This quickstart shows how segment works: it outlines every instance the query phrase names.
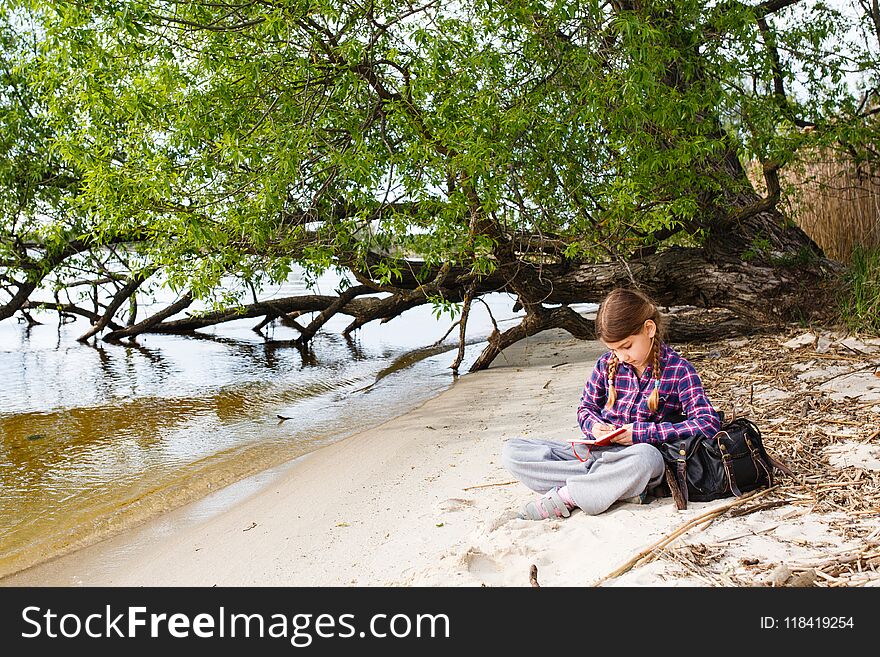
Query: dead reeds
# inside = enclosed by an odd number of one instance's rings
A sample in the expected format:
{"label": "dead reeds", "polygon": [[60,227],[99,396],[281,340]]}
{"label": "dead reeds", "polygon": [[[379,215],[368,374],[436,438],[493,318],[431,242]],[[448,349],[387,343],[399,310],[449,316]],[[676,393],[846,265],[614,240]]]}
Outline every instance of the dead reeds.
{"label": "dead reeds", "polygon": [[[700,529],[693,521],[664,537],[617,571],[603,578],[600,583],[659,557],[677,566],[679,571],[711,586],[857,586],[880,581],[880,470],[854,465],[831,464],[829,446],[880,445],[880,398],[855,391],[849,396],[831,388],[852,374],[880,379],[880,351],[860,352],[855,342],[818,337],[815,342],[806,341],[799,349],[781,346],[789,338],[806,332],[794,326],[788,335],[775,334],[728,340],[715,345],[693,344],[675,345],[675,349],[694,364],[714,405],[730,420],[734,414],[750,418],[760,427],[767,451],[789,464],[796,476],[778,478],[775,486],[754,503],[721,505],[708,513],[710,522],[722,522],[728,517],[764,511],[773,507],[791,506],[781,522],[810,513],[822,514],[830,528],[844,540],[853,541],[861,547],[828,554],[821,559],[782,564],[746,559],[733,568],[721,558],[733,541],[755,534],[751,531],[712,543],[699,536]],[[779,523],[766,527],[766,532],[776,528]],[[685,532],[692,542],[682,542]],[[789,542],[798,543],[798,538],[786,538]]]}
{"label": "dead reeds", "polygon": [[865,165],[858,166],[850,160],[824,152],[815,152],[806,156],[784,174],[785,182],[798,191],[791,196],[794,217],[800,227],[820,245],[829,257],[848,263],[852,252],[856,246],[871,249],[880,248],[880,172],[873,171]]}
{"label": "dead reeds", "polygon": [[[784,192],[782,210],[798,224],[823,250],[828,257],[849,264],[854,248],[858,246],[868,250],[880,249],[880,171],[865,164],[858,165],[846,156],[826,150],[810,150],[802,153],[797,160],[783,169],[780,174],[780,183]],[[755,164],[748,168],[749,177],[758,190],[764,187],[759,165]]]}
{"label": "dead reeds", "polygon": [[[775,496],[796,508],[829,514],[829,524],[846,539],[859,541],[866,547],[855,558],[850,554],[836,556],[815,564],[787,564],[794,577],[800,571],[815,571],[817,586],[855,585],[876,577],[879,560],[877,519],[880,515],[880,471],[853,466],[831,466],[826,449],[838,443],[880,444],[880,415],[873,408],[880,405],[880,399],[861,400],[855,392],[849,399],[834,391],[829,384],[853,373],[863,373],[880,378],[880,352],[862,353],[839,340],[818,345],[809,344],[797,349],[782,348],[780,335],[766,335],[738,341],[730,340],[714,348],[698,345],[684,345],[678,350],[695,365],[713,402],[730,417],[733,412],[753,419],[760,426],[767,450],[785,460],[797,476],[780,478]],[[803,329],[792,328],[791,336],[804,333]]]}

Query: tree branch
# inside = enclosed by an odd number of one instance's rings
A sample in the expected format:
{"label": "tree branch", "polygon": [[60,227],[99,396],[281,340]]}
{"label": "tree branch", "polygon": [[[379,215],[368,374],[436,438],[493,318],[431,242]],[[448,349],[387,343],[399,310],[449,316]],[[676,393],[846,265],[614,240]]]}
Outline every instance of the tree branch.
{"label": "tree branch", "polygon": [[804,0],[768,0],[755,7],[757,17],[762,18],[803,1]]}
{"label": "tree branch", "polygon": [[92,328],[77,339],[79,342],[84,342],[104,329],[120,306],[136,291],[138,287],[157,271],[157,268],[149,268],[151,269],[139,272],[128,281],[114,296],[106,311],[101,318]]}
{"label": "tree branch", "polygon": [[304,346],[326,322],[334,315],[343,310],[346,305],[357,296],[373,292],[373,289],[365,285],[361,285],[348,288],[341,293],[338,298],[329,305],[307,326],[301,330],[300,335],[294,342]]}
{"label": "tree branch", "polygon": [[194,300],[191,291],[187,291],[181,298],[161,311],[147,318],[139,323],[123,329],[115,330],[102,338],[106,342],[116,342],[125,337],[132,337],[149,331],[150,329],[166,319],[176,314],[191,305]]}
{"label": "tree branch", "polygon": [[[68,314],[81,316],[87,318],[93,322],[98,322],[102,316],[89,310],[81,308],[73,304],[64,304],[53,301],[34,301],[28,300],[22,307],[22,309],[30,309],[49,310],[56,311],[62,314]],[[115,330],[123,327],[111,321],[107,325]]]}
{"label": "tree branch", "polygon": [[778,202],[781,194],[781,190],[778,175],[780,164],[776,162],[764,162],[762,167],[764,179],[767,186],[767,195],[754,204],[740,209],[730,217],[729,221],[734,225],[739,224],[748,218],[763,212],[773,210]]}

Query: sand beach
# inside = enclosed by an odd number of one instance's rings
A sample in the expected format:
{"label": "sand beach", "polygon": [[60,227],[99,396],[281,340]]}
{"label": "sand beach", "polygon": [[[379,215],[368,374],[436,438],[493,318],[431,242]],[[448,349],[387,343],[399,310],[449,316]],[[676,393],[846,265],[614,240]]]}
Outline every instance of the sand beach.
{"label": "sand beach", "polygon": [[[578,342],[563,332],[545,332],[507,349],[487,371],[462,376],[453,386],[412,411],[88,547],[0,580],[4,586],[530,586],[530,567],[535,565],[540,586],[628,586],[783,585],[853,586],[880,585],[880,343],[794,328],[787,334],[735,340],[679,351],[695,363],[714,405],[723,409],[733,405],[759,422],[769,447],[796,467],[796,478],[713,517],[711,511],[729,507],[732,499],[693,504],[679,512],[669,497],[643,505],[619,503],[597,517],[575,511],[569,519],[538,522],[517,519],[516,509],[535,496],[500,466],[501,442],[513,436],[541,436],[565,441],[579,435],[575,412],[584,381],[604,349],[599,342]],[[751,348],[768,356],[776,368],[771,371],[743,352]],[[806,445],[812,452],[814,465],[799,467]],[[700,521],[666,544],[665,539],[698,517]],[[744,378],[732,380],[730,372],[741,372]],[[648,555],[630,568],[633,557]],[[664,542],[663,550],[645,551]]]}

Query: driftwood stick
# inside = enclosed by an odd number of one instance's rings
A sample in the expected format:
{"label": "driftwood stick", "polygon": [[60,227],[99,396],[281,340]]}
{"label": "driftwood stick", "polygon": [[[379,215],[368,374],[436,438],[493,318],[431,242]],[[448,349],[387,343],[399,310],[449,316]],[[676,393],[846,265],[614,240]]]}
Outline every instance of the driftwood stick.
{"label": "driftwood stick", "polygon": [[738,509],[730,514],[733,517],[740,517],[755,512],[789,504],[792,500],[786,499],[777,500],[766,502],[742,509]]}
{"label": "driftwood stick", "polygon": [[519,482],[515,480],[513,481],[503,482],[487,484],[471,486],[469,487],[463,488],[463,490],[469,490],[489,487],[511,485]]}
{"label": "driftwood stick", "polygon": [[868,364],[850,371],[837,374],[826,379],[820,383],[816,384],[818,388],[819,387],[835,379],[864,371],[870,369],[877,367],[880,363],[872,362]]}
{"label": "driftwood stick", "polygon": [[789,568],[796,570],[816,569],[821,570],[828,567],[855,562],[861,559],[869,559],[879,555],[880,553],[872,553],[870,549],[861,548],[838,556],[822,560],[816,561],[797,562],[788,564]]}
{"label": "driftwood stick", "polygon": [[532,587],[540,587],[537,578],[537,566],[533,564],[530,567],[529,576],[529,580]]}
{"label": "driftwood stick", "polygon": [[653,544],[638,554],[623,565],[595,582],[592,586],[599,586],[604,582],[622,575],[643,561],[647,563],[656,559],[667,545],[696,525],[718,516],[735,507],[765,495],[776,488],[774,487],[743,496],[698,516],[685,523],[676,530]]}

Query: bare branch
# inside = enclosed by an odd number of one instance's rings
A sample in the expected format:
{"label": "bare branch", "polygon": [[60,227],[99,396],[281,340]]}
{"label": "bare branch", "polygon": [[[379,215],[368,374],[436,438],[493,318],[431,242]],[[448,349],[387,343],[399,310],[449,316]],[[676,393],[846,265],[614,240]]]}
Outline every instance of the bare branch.
{"label": "bare branch", "polygon": [[472,283],[465,293],[462,308],[461,317],[459,321],[459,341],[458,352],[455,360],[451,366],[452,371],[457,375],[459,367],[464,357],[464,353],[466,341],[466,332],[467,322],[472,301],[474,296],[475,284]]}
{"label": "bare branch", "polygon": [[346,304],[357,296],[373,292],[372,288],[363,285],[348,288],[339,295],[339,297],[328,306],[306,327],[301,331],[301,335],[297,338],[296,342],[303,345],[310,340],[321,327],[334,315],[343,310]]}
{"label": "bare branch", "polygon": [[[65,304],[54,301],[32,301],[28,300],[22,307],[24,309],[35,309],[56,311],[63,315],[66,314],[81,316],[87,318],[93,322],[98,322],[102,316],[89,310],[77,306],[73,304]],[[107,325],[114,330],[121,329],[121,326],[111,321]]]}
{"label": "bare branch", "polygon": [[132,337],[148,331],[153,327],[168,318],[176,314],[192,304],[193,298],[191,291],[187,291],[181,298],[161,311],[136,324],[123,329],[115,330],[102,338],[106,342],[114,342],[126,337]]}
{"label": "bare branch", "polygon": [[83,342],[94,336],[105,328],[110,321],[117,310],[135,292],[139,286],[155,273],[156,267],[140,272],[131,278],[126,285],[121,288],[114,296],[100,320],[88,331],[76,340]]}

